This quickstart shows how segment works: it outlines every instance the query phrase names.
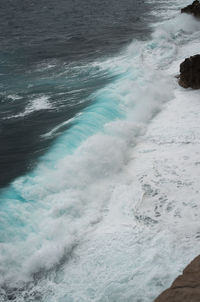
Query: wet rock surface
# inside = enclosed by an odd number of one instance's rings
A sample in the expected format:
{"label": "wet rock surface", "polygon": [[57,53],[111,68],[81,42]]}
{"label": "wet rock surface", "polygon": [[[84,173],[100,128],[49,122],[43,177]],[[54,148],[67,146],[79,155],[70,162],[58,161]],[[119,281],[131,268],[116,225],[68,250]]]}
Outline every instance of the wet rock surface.
{"label": "wet rock surface", "polygon": [[190,88],[199,89],[200,87],[200,54],[198,54],[194,56],[189,57],[191,58],[186,58],[180,65],[180,72],[179,83],[181,87],[187,88],[192,87]]}
{"label": "wet rock surface", "polygon": [[183,274],[178,277],[172,284],[170,288],[163,292],[155,301],[156,302],[189,302],[199,302],[200,300],[200,256],[198,256],[184,269]]}
{"label": "wet rock surface", "polygon": [[200,4],[198,0],[195,0],[192,4],[187,6],[182,9],[181,8],[181,13],[186,13],[191,14],[198,18],[200,18]]}

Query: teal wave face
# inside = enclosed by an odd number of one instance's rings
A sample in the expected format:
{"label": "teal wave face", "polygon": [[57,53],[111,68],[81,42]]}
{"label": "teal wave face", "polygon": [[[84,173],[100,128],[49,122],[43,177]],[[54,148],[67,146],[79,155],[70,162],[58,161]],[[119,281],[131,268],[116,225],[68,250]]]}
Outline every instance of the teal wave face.
{"label": "teal wave face", "polygon": [[[104,69],[109,70],[112,80],[109,84],[90,95],[90,105],[72,119],[69,129],[60,133],[58,125],[49,132],[58,135],[50,149],[45,155],[41,157],[37,166],[31,173],[17,179],[8,187],[1,191],[1,213],[0,217],[1,255],[0,270],[2,274],[2,284],[9,284],[10,288],[20,287],[38,284],[40,281],[45,283],[50,271],[52,280],[59,283],[64,273],[60,268],[72,252],[75,246],[82,244],[84,239],[103,219],[107,219],[107,214],[110,210],[109,206],[114,208],[110,219],[115,219],[115,210],[119,206],[121,212],[125,211],[122,204],[124,200],[130,202],[134,199],[135,188],[131,188],[132,180],[126,174],[126,169],[130,159],[133,145],[137,142],[136,138],[144,129],[146,124],[160,109],[163,103],[172,97],[173,85],[171,77],[164,73],[159,61],[164,61],[167,67],[168,59],[168,51],[166,55],[166,60],[162,60],[166,50],[170,49],[174,50],[177,46],[166,30],[169,39],[163,45],[163,36],[155,35],[155,47],[151,47],[152,43],[134,41],[130,46],[121,56],[99,63]],[[150,243],[144,239],[145,244],[141,246],[139,241],[139,250]],[[131,211],[127,216],[128,221],[134,218]],[[120,249],[118,260],[123,254],[123,249]],[[134,244],[130,248],[130,258],[135,250],[131,250]],[[176,52],[172,51],[172,57]],[[126,193],[128,187],[130,192]]]}
{"label": "teal wave face", "polygon": [[[12,242],[18,240],[25,240],[30,234],[38,232],[37,223],[37,216],[40,211],[51,209],[51,204],[45,203],[44,199],[55,193],[50,191],[45,188],[41,188],[39,184],[40,179],[48,177],[56,167],[59,162],[68,155],[70,158],[79,146],[88,138],[98,133],[102,133],[106,134],[104,128],[105,124],[118,119],[125,119],[126,115],[121,100],[120,88],[122,84],[127,78],[129,71],[118,76],[119,78],[113,83],[90,96],[93,104],[86,108],[72,123],[71,127],[58,137],[48,153],[42,157],[36,169],[27,175],[16,180],[7,188],[1,191],[1,219],[0,217],[1,242]],[[112,72],[116,75],[116,71]]]}

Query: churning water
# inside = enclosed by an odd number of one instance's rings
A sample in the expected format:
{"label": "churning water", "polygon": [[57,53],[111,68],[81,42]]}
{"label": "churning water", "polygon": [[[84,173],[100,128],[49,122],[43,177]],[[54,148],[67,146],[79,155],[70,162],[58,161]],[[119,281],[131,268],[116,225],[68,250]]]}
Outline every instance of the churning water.
{"label": "churning water", "polygon": [[159,224],[151,227],[144,223],[139,223],[133,209],[134,201],[140,193],[138,188],[132,186],[132,179],[126,171],[138,136],[144,133],[147,124],[162,107],[163,103],[173,98],[173,81],[165,71],[176,57],[179,47],[199,34],[200,24],[191,17],[179,14],[180,8],[189,1],[141,1],[137,0],[87,1],[44,1],[8,1],[1,5],[0,18],[1,31],[0,78],[0,107],[1,137],[0,156],[1,169],[0,240],[0,301],[89,302],[129,302],[150,302],[169,282],[170,274],[161,282],[169,264],[162,259],[163,250],[169,258],[174,246],[169,234],[164,237]]}

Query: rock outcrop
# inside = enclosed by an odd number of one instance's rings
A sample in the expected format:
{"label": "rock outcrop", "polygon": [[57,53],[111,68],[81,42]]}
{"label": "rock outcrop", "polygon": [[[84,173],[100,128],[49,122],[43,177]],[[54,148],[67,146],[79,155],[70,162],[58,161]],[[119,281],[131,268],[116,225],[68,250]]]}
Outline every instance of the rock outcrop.
{"label": "rock outcrop", "polygon": [[198,256],[184,269],[183,274],[178,277],[173,283],[170,288],[163,292],[154,302],[200,302],[200,256]]}
{"label": "rock outcrop", "polygon": [[187,88],[192,87],[190,88],[199,89],[200,87],[200,55],[198,54],[185,59],[184,62],[182,62],[180,66],[180,70],[179,83],[182,87]]}
{"label": "rock outcrop", "polygon": [[181,8],[181,13],[186,13],[191,14],[196,17],[200,18],[200,4],[198,0],[195,0],[192,4],[187,6],[182,9]]}
{"label": "rock outcrop", "polygon": [[[159,297],[154,300],[154,302],[200,302],[200,254],[185,268],[182,275],[178,276],[172,284],[171,287],[164,291]],[[200,89],[200,54],[198,54],[185,59],[180,65],[180,70],[179,83],[181,87],[187,88]],[[192,4],[185,7],[186,8],[181,9],[181,13],[186,13],[191,14],[195,17],[200,18],[200,2],[197,0],[195,0]]]}

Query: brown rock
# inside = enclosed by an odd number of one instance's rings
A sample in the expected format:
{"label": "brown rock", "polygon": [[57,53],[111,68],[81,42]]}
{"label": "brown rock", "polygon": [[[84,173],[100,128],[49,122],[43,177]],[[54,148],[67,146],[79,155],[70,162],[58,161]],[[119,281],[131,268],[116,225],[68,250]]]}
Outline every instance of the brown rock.
{"label": "brown rock", "polygon": [[164,291],[154,302],[200,302],[200,256],[198,256],[184,269],[183,274],[178,277],[172,284],[170,288]]}
{"label": "brown rock", "polygon": [[200,87],[200,55],[198,54],[189,58],[185,59],[185,61],[180,64],[180,73],[179,82],[180,86],[184,87],[185,88],[192,87],[190,88],[199,89]]}
{"label": "brown rock", "polygon": [[200,18],[200,4],[198,0],[195,0],[192,4],[187,6],[182,9],[181,8],[181,13],[186,13],[194,15],[196,17]]}

